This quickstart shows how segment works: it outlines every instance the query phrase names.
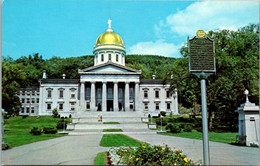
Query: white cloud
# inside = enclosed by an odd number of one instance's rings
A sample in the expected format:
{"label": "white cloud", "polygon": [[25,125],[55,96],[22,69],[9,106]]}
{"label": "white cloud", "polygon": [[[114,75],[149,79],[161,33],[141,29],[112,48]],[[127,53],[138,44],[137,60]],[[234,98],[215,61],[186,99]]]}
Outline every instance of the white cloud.
{"label": "white cloud", "polygon": [[196,2],[188,6],[186,9],[178,11],[177,13],[169,15],[165,20],[161,20],[155,27],[156,34],[162,38],[165,38],[165,35],[170,33],[174,34],[183,35],[188,35],[195,36],[197,29],[203,29],[206,31],[210,30],[223,29],[230,29],[234,30],[249,24],[250,23],[259,23],[259,2],[234,1],[199,1],[201,2]]}
{"label": "white cloud", "polygon": [[166,42],[162,40],[158,40],[154,42],[150,41],[146,42],[138,42],[138,43],[134,45],[129,48],[129,54],[142,54],[159,55],[169,57],[174,57],[176,58],[181,57],[179,50],[183,44],[183,43],[179,45],[175,45],[171,43],[166,43]]}

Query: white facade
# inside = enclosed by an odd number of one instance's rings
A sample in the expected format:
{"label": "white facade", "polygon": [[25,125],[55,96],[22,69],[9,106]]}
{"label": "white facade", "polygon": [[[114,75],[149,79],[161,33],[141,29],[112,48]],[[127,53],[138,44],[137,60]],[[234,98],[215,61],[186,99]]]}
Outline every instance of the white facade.
{"label": "white facade", "polygon": [[169,84],[163,84],[159,79],[140,79],[141,71],[125,66],[125,49],[123,41],[119,35],[114,32],[111,27],[111,19],[108,28],[108,29],[98,37],[93,52],[95,57],[94,60],[94,66],[78,70],[81,79],[47,79],[45,70],[40,85],[39,108],[38,115],[52,115],[52,110],[56,108],[61,116],[70,116],[77,117],[86,116],[86,113],[97,112],[119,112],[131,112],[137,115],[154,115],[160,113],[160,111],[165,111],[168,113],[178,114],[177,91],[172,95],[168,94]]}

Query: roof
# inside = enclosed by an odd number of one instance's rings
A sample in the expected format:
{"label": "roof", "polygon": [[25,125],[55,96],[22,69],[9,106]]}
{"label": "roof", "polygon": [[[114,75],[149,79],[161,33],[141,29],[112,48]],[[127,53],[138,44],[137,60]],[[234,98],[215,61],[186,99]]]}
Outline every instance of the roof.
{"label": "roof", "polygon": [[[107,61],[109,62],[104,63],[94,66],[93,66],[83,69],[80,70],[79,68],[79,73],[90,74],[104,74],[106,73],[95,73],[97,72],[92,73],[91,71],[96,69],[111,65],[112,66],[123,69],[129,71],[124,73],[123,72],[121,73],[122,72],[118,73],[110,73],[110,72],[106,74],[138,74],[139,74],[140,76],[141,72],[142,71],[134,69],[129,67],[118,64],[111,61]],[[86,72],[88,73],[85,73]]]}
{"label": "roof", "polygon": [[162,80],[158,79],[140,79],[140,84],[165,84]]}
{"label": "roof", "polygon": [[39,89],[39,87],[37,86],[30,86],[32,87],[19,88],[18,92],[19,91],[33,91],[31,90],[38,91]]}
{"label": "roof", "polygon": [[61,83],[65,84],[64,83],[66,84],[73,83],[77,84],[81,82],[80,81],[79,79],[43,79],[42,78],[41,83],[58,83],[63,84]]}

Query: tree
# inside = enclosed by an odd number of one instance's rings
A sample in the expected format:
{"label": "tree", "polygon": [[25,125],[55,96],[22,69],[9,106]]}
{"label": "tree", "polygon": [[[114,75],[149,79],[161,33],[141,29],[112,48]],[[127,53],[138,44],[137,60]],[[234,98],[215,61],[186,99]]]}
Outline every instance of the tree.
{"label": "tree", "polygon": [[20,110],[20,106],[21,106],[20,100],[18,96],[16,96],[16,93],[19,88],[25,85],[26,77],[26,75],[24,71],[22,71],[22,65],[18,64],[11,64],[13,63],[3,61],[2,64],[2,74],[3,72],[2,79],[2,106],[9,115],[17,115]]}
{"label": "tree", "polygon": [[[259,40],[258,36],[259,32],[259,25],[252,24],[239,29],[238,31],[225,30],[209,31],[207,35],[215,40],[215,48],[216,66],[217,74],[210,76],[207,80],[207,100],[209,116],[210,129],[212,126],[212,114],[215,113],[217,119],[221,119],[222,121],[226,121],[231,128],[237,123],[235,120],[237,116],[234,112],[239,105],[245,101],[243,93],[247,88],[250,92],[250,101],[252,102],[259,103],[259,89],[258,85],[259,71],[258,65],[259,59],[258,55],[259,53]],[[171,81],[171,90],[177,87],[182,93],[181,100],[185,100],[186,106],[190,107],[191,102],[195,102],[200,103],[200,95],[199,80],[195,76],[191,76],[188,71],[188,51],[187,44],[181,48],[181,53],[183,56],[171,69],[164,79],[169,80],[171,72],[175,75]]]}

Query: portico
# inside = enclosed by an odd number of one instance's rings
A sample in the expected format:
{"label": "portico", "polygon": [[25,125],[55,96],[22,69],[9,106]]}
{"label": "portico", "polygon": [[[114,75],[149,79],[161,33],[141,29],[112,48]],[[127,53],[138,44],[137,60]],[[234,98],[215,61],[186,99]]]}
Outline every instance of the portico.
{"label": "portico", "polygon": [[114,78],[116,79],[113,81],[108,79],[93,81],[95,80],[89,81],[90,80],[81,81],[80,90],[80,107],[82,111],[89,111],[94,112],[98,111],[107,112],[115,112],[126,111],[124,112],[134,111],[138,110],[138,103],[137,105],[138,100],[139,86],[139,81],[133,80],[125,81],[118,79]]}

